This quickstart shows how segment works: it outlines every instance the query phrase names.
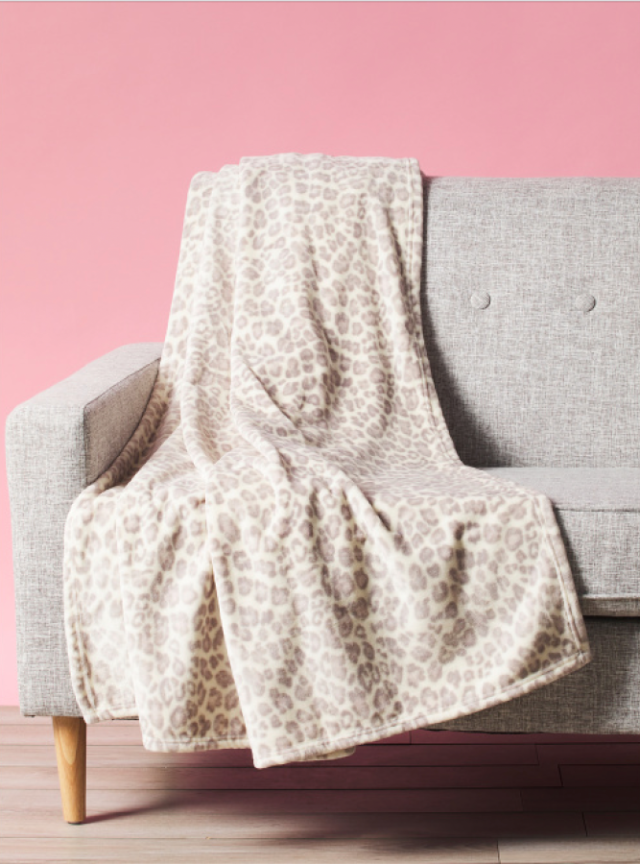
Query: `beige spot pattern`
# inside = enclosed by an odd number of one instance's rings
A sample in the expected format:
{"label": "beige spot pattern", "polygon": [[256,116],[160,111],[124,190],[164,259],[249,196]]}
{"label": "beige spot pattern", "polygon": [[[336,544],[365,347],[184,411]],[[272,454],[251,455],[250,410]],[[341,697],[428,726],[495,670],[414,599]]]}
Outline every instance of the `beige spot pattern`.
{"label": "beige spot pattern", "polygon": [[583,666],[591,659],[584,624],[551,502],[537,493],[463,465],[454,450],[434,388],[421,326],[422,177],[417,160],[291,153],[242,159],[239,164],[196,175],[189,190],[175,289],[158,377],[140,425],[114,465],[76,498],[66,522],[64,566],[65,626],[74,691],[86,722],[137,715],[147,750],[178,751],[250,746],[256,767],[337,755],[360,743],[461,716],[524,694]]}

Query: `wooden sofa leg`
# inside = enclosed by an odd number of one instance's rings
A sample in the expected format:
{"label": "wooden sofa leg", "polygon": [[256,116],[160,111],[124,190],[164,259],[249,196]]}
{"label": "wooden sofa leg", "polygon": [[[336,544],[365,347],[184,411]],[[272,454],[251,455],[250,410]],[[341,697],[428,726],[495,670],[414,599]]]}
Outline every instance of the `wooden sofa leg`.
{"label": "wooden sofa leg", "polygon": [[60,788],[64,820],[69,823],[76,824],[82,823],[86,816],[86,723],[82,717],[52,716]]}

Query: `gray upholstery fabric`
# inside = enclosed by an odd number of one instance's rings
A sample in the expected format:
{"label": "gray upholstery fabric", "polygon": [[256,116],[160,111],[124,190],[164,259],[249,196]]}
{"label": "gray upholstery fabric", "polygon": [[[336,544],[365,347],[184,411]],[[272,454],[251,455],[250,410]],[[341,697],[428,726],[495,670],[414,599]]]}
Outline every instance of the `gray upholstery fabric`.
{"label": "gray upholstery fabric", "polygon": [[72,376],[15,408],[6,421],[6,457],[11,510],[17,631],[19,699],[23,713],[75,715],[78,707],[71,686],[63,624],[62,582],[61,578],[64,521],[74,497],[110,464],[132,434],[143,412],[156,375],[162,344],[148,343],[121,347],[88,365]]}
{"label": "gray upholstery fabric", "polygon": [[482,469],[487,472],[543,493],[549,497],[557,510],[564,511],[626,511],[636,513],[640,510],[640,468],[621,467],[599,468],[588,467],[576,468],[487,467]]}
{"label": "gray upholstery fabric", "polygon": [[552,501],[585,615],[638,616],[640,605],[640,468],[484,468],[487,472],[543,493]]}
{"label": "gray upholstery fabric", "polygon": [[[473,466],[640,467],[640,316],[640,178],[597,178],[489,179],[461,178],[434,178],[425,183],[424,327],[435,384],[456,449],[463,462]],[[589,297],[596,299],[592,311],[584,311]]]}
{"label": "gray upholstery fabric", "polygon": [[594,594],[584,595],[580,598],[581,608],[584,616],[591,617],[597,616],[614,617],[640,617],[640,598],[628,597],[612,597],[608,595],[602,596]]}
{"label": "gray upholstery fabric", "polygon": [[486,710],[432,727],[453,729],[461,731],[507,732],[544,732],[586,734],[640,734],[640,619],[618,619],[599,617],[585,620],[594,659],[581,669],[529,694]]}

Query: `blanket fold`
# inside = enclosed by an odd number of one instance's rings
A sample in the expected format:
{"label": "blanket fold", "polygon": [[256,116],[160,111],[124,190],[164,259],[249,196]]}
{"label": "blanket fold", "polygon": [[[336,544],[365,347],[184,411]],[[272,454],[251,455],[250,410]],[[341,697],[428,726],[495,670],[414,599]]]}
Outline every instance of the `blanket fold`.
{"label": "blanket fold", "polygon": [[357,744],[462,716],[527,693],[583,666],[591,657],[571,572],[551,504],[545,496],[462,464],[449,437],[432,379],[421,326],[420,293],[423,229],[423,180],[417,160],[289,153],[240,159],[240,164],[196,175],[189,190],[177,276],[158,378],[137,430],[111,468],[77,497],[66,520],[64,561],[65,630],[74,692],[86,722],[138,716],[145,748],[162,752],[250,746],[256,767],[346,754]]}

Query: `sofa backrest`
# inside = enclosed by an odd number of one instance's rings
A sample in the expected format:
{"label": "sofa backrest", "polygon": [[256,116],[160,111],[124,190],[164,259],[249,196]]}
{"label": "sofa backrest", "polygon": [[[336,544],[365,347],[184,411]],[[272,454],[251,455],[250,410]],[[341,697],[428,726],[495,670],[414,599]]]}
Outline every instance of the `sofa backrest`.
{"label": "sofa backrest", "polygon": [[461,461],[473,466],[640,466],[640,178],[548,178],[544,179],[424,178],[425,206],[422,312],[427,350],[442,409]]}

